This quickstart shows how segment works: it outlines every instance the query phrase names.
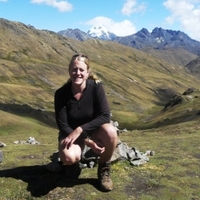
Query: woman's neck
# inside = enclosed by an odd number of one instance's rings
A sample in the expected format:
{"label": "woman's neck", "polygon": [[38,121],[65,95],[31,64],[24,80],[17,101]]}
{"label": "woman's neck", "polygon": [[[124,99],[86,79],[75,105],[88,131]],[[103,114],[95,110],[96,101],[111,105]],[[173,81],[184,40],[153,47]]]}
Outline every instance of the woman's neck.
{"label": "woman's neck", "polygon": [[80,93],[82,93],[86,87],[86,82],[85,82],[80,85],[72,84],[71,89],[72,87],[72,92],[74,95]]}

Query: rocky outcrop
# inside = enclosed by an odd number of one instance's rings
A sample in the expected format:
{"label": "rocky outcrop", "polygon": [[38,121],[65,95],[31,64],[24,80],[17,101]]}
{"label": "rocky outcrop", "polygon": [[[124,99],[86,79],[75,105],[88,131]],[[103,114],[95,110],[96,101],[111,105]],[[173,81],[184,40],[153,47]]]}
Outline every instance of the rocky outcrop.
{"label": "rocky outcrop", "polygon": [[182,96],[178,95],[174,95],[166,104],[164,108],[163,107],[163,111],[165,111],[174,106],[178,104],[182,103],[183,99]]}
{"label": "rocky outcrop", "polygon": [[181,95],[188,95],[194,92],[194,89],[193,88],[189,88]]}

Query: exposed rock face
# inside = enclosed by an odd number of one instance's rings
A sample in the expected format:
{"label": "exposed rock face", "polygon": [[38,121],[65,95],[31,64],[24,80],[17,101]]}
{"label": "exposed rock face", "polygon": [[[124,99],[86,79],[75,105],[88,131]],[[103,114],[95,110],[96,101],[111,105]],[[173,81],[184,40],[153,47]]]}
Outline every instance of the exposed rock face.
{"label": "exposed rock face", "polygon": [[165,111],[170,108],[178,104],[182,103],[183,98],[182,97],[178,95],[174,95],[172,98],[171,100],[170,98],[170,100],[165,106],[163,110],[164,111]]}
{"label": "exposed rock face", "polygon": [[193,88],[189,88],[181,95],[188,95],[194,92],[194,89]]}

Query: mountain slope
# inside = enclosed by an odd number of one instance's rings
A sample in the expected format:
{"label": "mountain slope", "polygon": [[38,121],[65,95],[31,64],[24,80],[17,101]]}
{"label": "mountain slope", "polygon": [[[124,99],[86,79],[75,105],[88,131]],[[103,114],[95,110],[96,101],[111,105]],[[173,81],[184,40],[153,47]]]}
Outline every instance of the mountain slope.
{"label": "mountain slope", "polygon": [[158,110],[162,108],[174,94],[182,94],[189,86],[199,91],[199,86],[200,80],[195,77],[184,67],[170,64],[141,51],[110,41],[103,41],[94,39],[81,42],[70,38],[67,38],[53,32],[44,30],[38,30],[18,22],[13,22],[2,19],[0,21],[0,39],[2,44],[0,48],[0,69],[1,75],[0,84],[1,88],[0,93],[0,103],[12,106],[16,104],[26,104],[35,109],[43,109],[49,111],[53,111],[53,98],[55,90],[66,82],[68,78],[68,74],[67,69],[70,57],[77,52],[81,52],[88,55],[91,59],[92,70],[96,73],[103,82],[112,112],[125,119],[129,114],[134,122],[140,115],[145,115],[154,108]]}
{"label": "mountain slope", "polygon": [[196,76],[200,78],[200,57],[199,57],[195,59],[186,65],[186,69],[187,67],[189,71]]}
{"label": "mountain slope", "polygon": [[146,48],[141,50],[143,51],[150,54],[169,63],[177,65],[184,66],[186,65],[197,58],[198,58],[198,56],[187,51],[182,48],[176,48],[160,49],[150,48]]}

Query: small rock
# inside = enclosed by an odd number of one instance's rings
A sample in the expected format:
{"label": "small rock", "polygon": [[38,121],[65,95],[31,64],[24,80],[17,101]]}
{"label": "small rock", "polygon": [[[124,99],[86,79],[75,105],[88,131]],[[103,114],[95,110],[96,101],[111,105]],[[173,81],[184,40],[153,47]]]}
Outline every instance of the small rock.
{"label": "small rock", "polygon": [[146,151],[145,155],[148,156],[154,156],[155,155],[155,151],[147,150],[149,151]]}
{"label": "small rock", "polygon": [[1,142],[0,143],[0,147],[5,147],[7,145],[5,143]]}
{"label": "small rock", "polygon": [[3,153],[0,149],[0,164],[3,160]]}

